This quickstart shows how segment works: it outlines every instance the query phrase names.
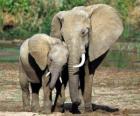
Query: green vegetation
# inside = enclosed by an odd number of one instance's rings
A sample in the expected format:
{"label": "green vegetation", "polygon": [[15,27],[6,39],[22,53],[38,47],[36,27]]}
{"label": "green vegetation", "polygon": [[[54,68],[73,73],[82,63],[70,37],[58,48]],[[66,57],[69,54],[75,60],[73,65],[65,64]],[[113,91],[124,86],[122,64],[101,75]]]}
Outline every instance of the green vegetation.
{"label": "green vegetation", "polygon": [[24,39],[30,36],[35,33],[41,32],[49,34],[51,26],[50,26],[52,18],[54,14],[61,10],[67,10],[80,5],[89,5],[95,3],[102,3],[109,4],[116,8],[119,11],[122,18],[124,22],[124,27],[125,29],[121,40],[124,41],[140,41],[139,36],[140,38],[140,30],[139,28],[135,28],[135,26],[130,23],[131,13],[131,12],[134,8],[135,4],[134,4],[136,0],[0,0],[0,39]]}
{"label": "green vegetation", "polygon": [[19,49],[17,47],[9,46],[8,48],[7,44],[5,47],[4,45],[0,47],[0,62],[17,62],[18,60],[19,53]]}
{"label": "green vegetation", "polygon": [[[49,34],[50,33],[51,25],[51,21],[54,15],[55,14],[60,11],[70,9],[76,6],[87,5],[89,5],[99,3],[103,3],[108,4],[112,6],[117,9],[123,21],[124,27],[124,31],[121,37],[120,41],[123,42],[131,42],[125,46],[135,48],[137,52],[127,53],[129,51],[124,51],[117,49],[119,51],[113,51],[109,52],[109,53],[103,64],[105,66],[114,66],[122,68],[129,67],[131,63],[132,62],[140,59],[140,45],[138,44],[140,41],[140,4],[140,0],[0,0],[0,40],[26,39],[36,33],[40,32]],[[0,45],[0,62],[14,62],[18,61],[19,49],[16,47],[4,45]],[[124,44],[119,46],[119,48],[123,48]],[[132,45],[129,44],[133,42],[136,42]],[[133,58],[130,56],[134,56]]]}
{"label": "green vegetation", "polygon": [[[127,68],[131,69],[134,68],[135,70],[136,66],[134,65],[138,65],[140,62],[140,43],[136,42],[137,43],[133,42],[128,42],[130,43],[126,42],[124,43],[122,42],[118,42],[108,54],[103,63],[104,66],[111,67],[111,66],[114,67],[123,68]],[[140,68],[140,64],[139,67],[136,68]]]}
{"label": "green vegetation", "polygon": [[112,51],[107,55],[106,60],[104,63],[104,66],[108,66],[106,67],[111,66],[121,68],[125,68],[129,66],[129,61],[130,63],[129,56],[130,58],[129,54],[125,53],[127,52],[121,51]]}
{"label": "green vegetation", "polygon": [[[30,36],[35,33],[40,32],[46,33],[49,34],[50,32],[50,26],[52,18],[54,15],[56,13],[61,10],[71,9],[73,7],[79,5],[83,5],[85,4],[85,0],[76,0],[70,1],[72,0],[61,1],[57,3],[56,2],[55,0],[0,0],[0,15],[1,13],[0,22],[0,39],[16,39],[14,38],[20,39],[24,39]],[[13,28],[5,29],[3,28],[10,25]],[[59,4],[62,3],[62,5]]]}
{"label": "green vegetation", "polygon": [[6,44],[0,44],[0,62],[17,62],[18,61],[19,51],[19,47],[15,46],[16,45]]}
{"label": "green vegetation", "polygon": [[[127,44],[121,43],[117,43],[117,44],[114,49],[110,51],[104,61],[102,65],[102,66],[111,67],[126,68],[130,68],[131,69],[136,67],[134,65],[133,67],[133,62],[134,64],[137,60],[138,62],[140,58],[140,43],[125,43]],[[9,45],[3,45],[5,44],[1,45],[0,43],[1,48],[0,46],[0,62],[18,62],[19,51],[19,47],[17,47]],[[127,51],[124,50],[129,50]]]}

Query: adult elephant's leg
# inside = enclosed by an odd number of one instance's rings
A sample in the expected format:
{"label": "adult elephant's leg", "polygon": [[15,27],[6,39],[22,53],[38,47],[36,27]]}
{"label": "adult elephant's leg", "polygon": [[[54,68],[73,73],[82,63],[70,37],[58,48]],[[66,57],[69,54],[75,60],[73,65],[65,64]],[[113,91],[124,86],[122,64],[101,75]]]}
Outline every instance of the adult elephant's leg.
{"label": "adult elephant's leg", "polygon": [[93,78],[95,71],[100,64],[102,62],[106,55],[108,51],[101,56],[92,62],[90,62],[86,61],[85,68],[85,76],[84,80],[85,79],[84,88],[83,97],[84,95],[85,108],[86,113],[87,112],[92,111],[92,88]]}
{"label": "adult elephant's leg", "polygon": [[41,83],[31,83],[32,94],[32,98],[31,107],[32,111],[38,112],[39,110],[40,112],[39,98],[39,91],[41,87]]}
{"label": "adult elephant's leg", "polygon": [[52,107],[51,102],[51,91],[48,85],[49,81],[49,78],[44,75],[42,78],[42,84],[44,96],[44,102],[43,109],[43,113],[48,113],[46,114],[51,113],[51,105]]}
{"label": "adult elephant's leg", "polygon": [[93,78],[94,72],[90,74],[89,71],[88,63],[89,65],[88,59],[85,64],[85,71],[84,84],[84,88],[83,95],[84,99],[85,111],[90,112],[88,111],[92,111],[92,106],[91,102],[92,96],[92,88]]}
{"label": "adult elephant's leg", "polygon": [[31,110],[30,107],[30,96],[29,87],[29,83],[27,79],[27,76],[24,71],[21,65],[20,67],[19,70],[20,68],[19,73],[19,80],[22,92],[22,95],[23,107],[25,111],[30,111]]}

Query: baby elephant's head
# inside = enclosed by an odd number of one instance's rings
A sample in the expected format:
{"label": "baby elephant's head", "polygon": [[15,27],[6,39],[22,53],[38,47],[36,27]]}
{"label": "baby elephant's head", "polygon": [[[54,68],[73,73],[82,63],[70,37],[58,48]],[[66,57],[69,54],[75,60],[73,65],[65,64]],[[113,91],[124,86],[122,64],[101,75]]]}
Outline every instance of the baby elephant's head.
{"label": "baby elephant's head", "polygon": [[63,42],[60,42],[56,43],[52,45],[51,46],[51,50],[49,52],[48,56],[50,63],[49,67],[49,71],[51,74],[51,80],[49,85],[51,90],[52,89],[53,89],[56,83],[56,82],[60,76],[62,70],[64,65],[67,63],[68,57],[68,50],[66,44]]}

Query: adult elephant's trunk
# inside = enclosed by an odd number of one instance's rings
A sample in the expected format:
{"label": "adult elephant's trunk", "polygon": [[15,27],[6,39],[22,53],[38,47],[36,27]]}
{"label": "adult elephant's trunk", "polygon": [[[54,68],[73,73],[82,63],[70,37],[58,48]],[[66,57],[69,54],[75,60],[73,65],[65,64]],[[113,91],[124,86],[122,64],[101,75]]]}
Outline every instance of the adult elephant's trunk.
{"label": "adult elephant's trunk", "polygon": [[[69,47],[69,54],[70,52],[69,57],[68,65],[69,77],[69,87],[70,95],[72,102],[73,103],[77,105],[79,105],[81,101],[80,102],[79,89],[79,67],[78,69],[79,65],[78,65],[80,60],[81,54],[78,48],[76,47],[72,44],[71,43],[72,47],[71,46],[67,46]],[[76,67],[73,66],[77,65],[76,66]],[[81,66],[81,63],[80,64]]]}

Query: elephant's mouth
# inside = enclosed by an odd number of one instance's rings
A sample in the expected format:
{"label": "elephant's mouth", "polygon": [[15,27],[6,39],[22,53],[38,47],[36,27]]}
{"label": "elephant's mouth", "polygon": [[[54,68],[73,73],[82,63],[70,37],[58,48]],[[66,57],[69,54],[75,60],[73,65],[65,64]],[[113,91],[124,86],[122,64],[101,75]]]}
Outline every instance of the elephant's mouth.
{"label": "elephant's mouth", "polygon": [[81,57],[81,62],[78,64],[73,66],[74,68],[78,68],[83,66],[85,62],[85,53],[83,53]]}

